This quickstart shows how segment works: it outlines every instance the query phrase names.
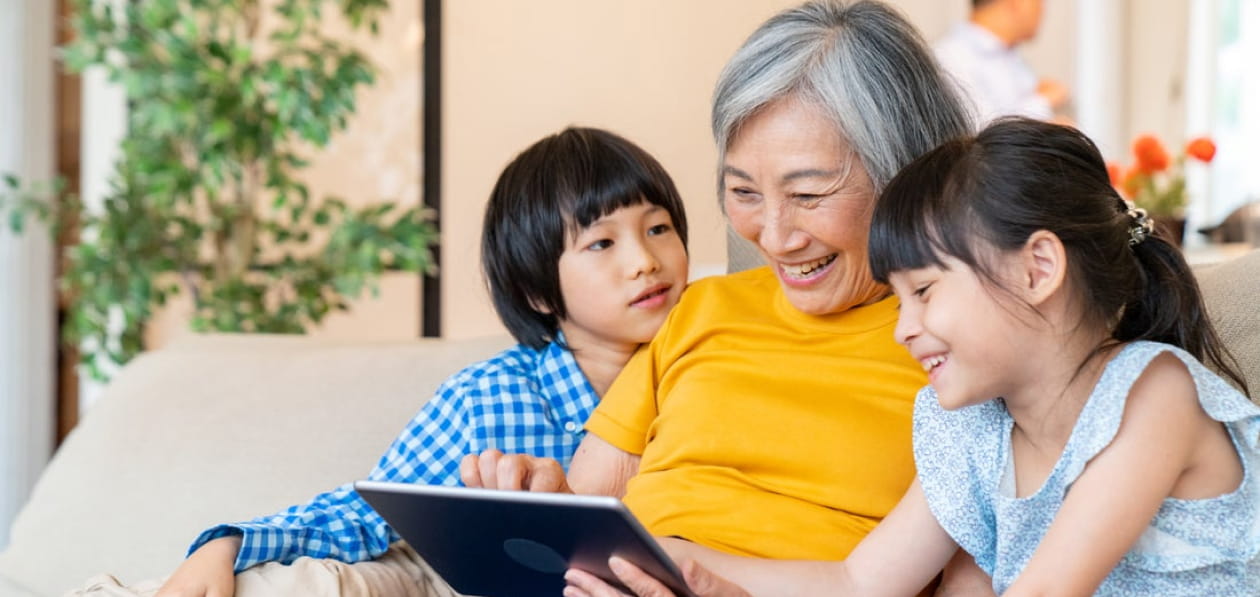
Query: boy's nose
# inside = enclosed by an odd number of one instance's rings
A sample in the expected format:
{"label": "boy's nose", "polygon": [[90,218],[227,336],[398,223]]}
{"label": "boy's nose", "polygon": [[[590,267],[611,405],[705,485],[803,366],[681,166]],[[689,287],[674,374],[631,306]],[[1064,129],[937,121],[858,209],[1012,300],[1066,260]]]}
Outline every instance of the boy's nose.
{"label": "boy's nose", "polygon": [[642,244],[639,244],[633,258],[633,265],[631,269],[632,278],[637,278],[642,275],[654,273],[660,268],[660,262],[652,251]]}

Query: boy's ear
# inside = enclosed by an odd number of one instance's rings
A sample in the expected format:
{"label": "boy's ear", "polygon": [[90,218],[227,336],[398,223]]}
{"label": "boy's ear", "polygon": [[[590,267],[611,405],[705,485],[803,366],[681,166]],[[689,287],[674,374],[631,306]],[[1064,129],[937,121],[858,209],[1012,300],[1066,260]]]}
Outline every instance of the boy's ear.
{"label": "boy's ear", "polygon": [[1029,302],[1034,305],[1039,305],[1052,296],[1062,287],[1067,275],[1067,264],[1065,247],[1057,235],[1047,230],[1039,230],[1030,235],[1021,252],[1021,258],[1023,289]]}
{"label": "boy's ear", "polygon": [[552,315],[553,313],[549,307],[536,297],[530,297],[528,301],[530,308],[536,312],[546,315]]}

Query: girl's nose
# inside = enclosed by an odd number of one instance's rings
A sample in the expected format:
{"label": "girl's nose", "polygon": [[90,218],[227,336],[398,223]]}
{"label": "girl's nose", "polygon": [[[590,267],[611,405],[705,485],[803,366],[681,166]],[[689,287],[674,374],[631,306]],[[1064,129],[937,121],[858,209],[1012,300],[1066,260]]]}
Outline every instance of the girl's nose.
{"label": "girl's nose", "polygon": [[900,303],[898,321],[895,327],[894,334],[895,340],[902,345],[907,345],[922,333],[919,317],[916,309],[904,303]]}

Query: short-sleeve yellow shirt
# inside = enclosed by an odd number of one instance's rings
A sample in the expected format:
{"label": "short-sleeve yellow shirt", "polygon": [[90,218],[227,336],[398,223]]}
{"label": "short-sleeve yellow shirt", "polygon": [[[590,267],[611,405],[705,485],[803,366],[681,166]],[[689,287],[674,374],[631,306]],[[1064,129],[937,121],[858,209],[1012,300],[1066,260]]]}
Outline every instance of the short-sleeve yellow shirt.
{"label": "short-sleeve yellow shirt", "polygon": [[817,316],[802,313],[789,303],[772,271],[764,267],[742,273],[699,280],[689,287],[653,342],[628,363],[588,421],[586,429],[620,449],[642,456],[639,473],[629,482],[624,501],[653,535],[682,537],[725,552],[766,558],[841,559],[892,509],[912,481],[911,415],[915,392],[927,382],[923,369],[894,338],[897,299],[893,297],[837,314]]}

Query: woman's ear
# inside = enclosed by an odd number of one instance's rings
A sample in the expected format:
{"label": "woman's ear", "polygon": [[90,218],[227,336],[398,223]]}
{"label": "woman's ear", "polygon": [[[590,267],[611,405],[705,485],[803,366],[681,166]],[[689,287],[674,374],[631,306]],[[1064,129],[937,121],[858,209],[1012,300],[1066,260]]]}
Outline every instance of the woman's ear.
{"label": "woman's ear", "polygon": [[1046,230],[1039,230],[1030,235],[1021,252],[1021,265],[1023,269],[1021,273],[1026,299],[1033,305],[1040,305],[1055,294],[1063,285],[1067,275],[1067,264],[1065,247],[1058,235]]}

